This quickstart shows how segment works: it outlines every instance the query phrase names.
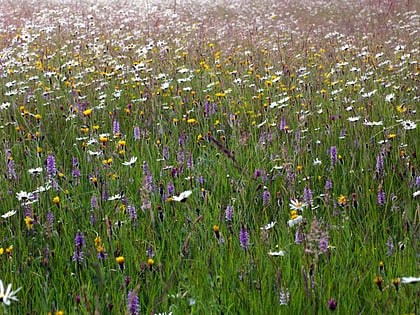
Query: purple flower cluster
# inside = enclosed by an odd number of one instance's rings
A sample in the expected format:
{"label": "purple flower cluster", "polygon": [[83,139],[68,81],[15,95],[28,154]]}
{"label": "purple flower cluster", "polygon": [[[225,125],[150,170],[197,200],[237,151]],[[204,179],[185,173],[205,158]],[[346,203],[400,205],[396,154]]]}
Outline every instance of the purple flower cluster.
{"label": "purple flower cluster", "polygon": [[240,239],[240,243],[241,247],[243,250],[247,250],[247,249],[249,245],[249,237],[248,232],[245,226],[243,224],[240,231],[240,236],[239,234]]}
{"label": "purple flower cluster", "polygon": [[139,303],[139,299],[138,296],[135,291],[129,291],[127,295],[127,310],[129,314],[134,315],[138,315],[140,311]]}
{"label": "purple flower cluster", "polygon": [[47,170],[48,174],[50,177],[54,177],[55,176],[57,172],[56,167],[55,157],[52,155],[48,155],[47,158]]}
{"label": "purple flower cluster", "polygon": [[82,262],[83,258],[83,253],[82,248],[85,247],[85,242],[83,234],[80,230],[76,233],[75,242],[75,250],[73,256],[73,261],[80,262]]}

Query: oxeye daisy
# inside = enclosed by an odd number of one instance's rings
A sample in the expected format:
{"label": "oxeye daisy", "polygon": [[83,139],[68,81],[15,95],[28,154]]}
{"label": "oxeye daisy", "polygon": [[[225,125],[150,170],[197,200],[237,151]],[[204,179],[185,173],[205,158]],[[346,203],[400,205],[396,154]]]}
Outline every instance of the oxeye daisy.
{"label": "oxeye daisy", "polygon": [[275,221],[273,221],[260,228],[262,230],[268,230],[274,227],[277,222]]}
{"label": "oxeye daisy", "polygon": [[292,210],[291,213],[291,217],[289,221],[288,222],[289,227],[293,227],[295,225],[299,224],[303,219],[304,218],[300,215],[298,215],[296,210]]}
{"label": "oxeye daisy", "polygon": [[16,214],[17,211],[15,210],[11,210],[7,212],[2,215],[1,217],[5,219],[12,216]]}
{"label": "oxeye daisy", "polygon": [[416,129],[417,126],[415,122],[408,120],[404,121],[401,121],[401,124],[405,130],[409,130]]}
{"label": "oxeye daisy", "polygon": [[192,191],[190,190],[186,191],[185,191],[181,193],[177,196],[173,196],[172,199],[174,201],[181,202],[185,202],[188,197],[192,194]]}
{"label": "oxeye daisy", "polygon": [[32,168],[27,171],[32,175],[37,175],[39,174],[44,170],[40,167],[36,168]]}
{"label": "oxeye daisy", "polygon": [[291,199],[291,200],[289,204],[291,210],[302,211],[306,206],[307,208],[307,203],[299,201],[298,199]]}
{"label": "oxeye daisy", "polygon": [[5,291],[4,285],[2,280],[0,280],[0,302],[1,302],[5,305],[10,305],[10,302],[11,300],[18,301],[17,297],[15,296],[17,292],[21,290],[21,287],[16,290],[12,291],[12,285],[13,284],[9,283]]}
{"label": "oxeye daisy", "polygon": [[404,284],[416,283],[420,282],[420,277],[401,277],[401,283]]}
{"label": "oxeye daisy", "polygon": [[128,161],[123,162],[122,164],[126,166],[129,166],[133,164],[137,161],[138,158],[136,157],[130,157],[132,158]]}

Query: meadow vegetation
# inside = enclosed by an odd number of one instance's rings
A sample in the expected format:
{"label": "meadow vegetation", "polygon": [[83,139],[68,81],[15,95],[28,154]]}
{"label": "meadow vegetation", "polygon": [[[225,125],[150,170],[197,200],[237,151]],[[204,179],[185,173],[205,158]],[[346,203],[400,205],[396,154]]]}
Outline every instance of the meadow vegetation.
{"label": "meadow vegetation", "polygon": [[419,5],[417,1],[343,0],[333,2],[313,0],[277,1],[184,1],[132,3],[128,1],[0,1],[0,135],[1,143],[0,210],[0,299],[5,314],[328,314],[420,314],[420,229],[419,34],[420,24]]}

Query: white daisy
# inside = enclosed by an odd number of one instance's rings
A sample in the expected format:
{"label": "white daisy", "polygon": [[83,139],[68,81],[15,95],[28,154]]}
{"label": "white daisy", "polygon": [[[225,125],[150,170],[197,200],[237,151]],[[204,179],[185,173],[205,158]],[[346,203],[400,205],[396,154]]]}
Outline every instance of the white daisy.
{"label": "white daisy", "polygon": [[383,125],[383,122],[381,121],[373,121],[373,122],[365,120],[363,124],[363,125],[370,126],[378,126]]}
{"label": "white daisy", "polygon": [[321,165],[322,163],[322,161],[317,158],[313,161],[313,165]]}
{"label": "white daisy", "polygon": [[132,158],[128,161],[122,163],[123,165],[128,166],[132,165],[133,164],[137,161],[138,158],[136,157],[130,157]]}
{"label": "white daisy", "polygon": [[413,198],[414,198],[420,195],[420,190],[417,191],[412,194]]}
{"label": "white daisy", "polygon": [[28,170],[29,173],[33,175],[41,174],[40,173],[44,170],[40,167],[36,168],[32,168]]}
{"label": "white daisy", "polygon": [[293,219],[290,219],[288,222],[289,227],[293,227],[295,225],[300,223],[303,219],[304,218],[300,215],[295,218]]}
{"label": "white daisy", "polygon": [[353,117],[348,117],[348,119],[347,120],[351,122],[354,122],[360,120],[361,117],[359,116],[355,116]]}
{"label": "white daisy", "polygon": [[181,193],[177,196],[173,196],[172,199],[174,201],[180,202],[184,202],[192,193],[192,191],[190,190],[186,191],[185,191]]}
{"label": "white daisy", "polygon": [[25,200],[32,200],[34,197],[33,193],[29,192],[30,193],[23,191],[19,191],[21,192],[16,193],[16,199],[17,197],[18,201]]}
{"label": "white daisy", "polygon": [[284,256],[285,254],[286,253],[282,250],[278,251],[272,251],[270,250],[268,254],[271,256]]}
{"label": "white daisy", "polygon": [[402,277],[401,279],[401,283],[406,284],[415,283],[420,282],[420,277]]}
{"label": "white daisy", "polygon": [[260,228],[262,230],[268,230],[274,227],[276,223],[276,221],[273,221]]}
{"label": "white daisy", "polygon": [[417,125],[416,124],[415,122],[408,120],[404,121],[401,121],[401,123],[404,129],[406,130],[410,130],[415,129]]}
{"label": "white daisy", "polygon": [[306,207],[307,207],[307,203],[301,202],[299,200],[295,199],[291,199],[290,203],[289,204],[291,210],[301,211],[302,210]]}
{"label": "white daisy", "polygon": [[17,297],[15,296],[17,292],[21,290],[21,287],[16,290],[12,291],[11,288],[12,288],[12,284],[11,283],[7,285],[6,292],[4,286],[2,279],[1,281],[0,279],[0,300],[3,304],[8,305],[10,305],[10,302],[11,300],[18,301]]}
{"label": "white daisy", "polygon": [[124,193],[121,193],[110,197],[107,199],[108,201],[119,200],[123,198],[124,197]]}
{"label": "white daisy", "polygon": [[45,186],[41,186],[37,187],[37,189],[33,192],[34,194],[37,193],[48,191],[50,188],[51,190],[52,185],[51,187],[50,182],[49,182],[45,184],[47,185]]}
{"label": "white daisy", "polygon": [[395,94],[394,93],[390,93],[392,94],[386,95],[385,100],[386,102],[390,102],[395,98]]}
{"label": "white daisy", "polygon": [[15,210],[11,210],[7,212],[1,216],[1,217],[5,219],[12,216],[16,214],[17,211]]}
{"label": "white daisy", "polygon": [[102,154],[102,152],[100,151],[94,151],[88,150],[88,154],[92,156],[98,156]]}

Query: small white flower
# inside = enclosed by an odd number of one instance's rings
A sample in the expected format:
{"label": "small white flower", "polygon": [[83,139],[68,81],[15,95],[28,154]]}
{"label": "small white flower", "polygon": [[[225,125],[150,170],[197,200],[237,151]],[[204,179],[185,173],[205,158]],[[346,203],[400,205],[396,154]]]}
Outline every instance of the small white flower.
{"label": "small white flower", "polygon": [[293,227],[295,225],[300,223],[303,219],[304,218],[300,215],[295,218],[293,219],[290,219],[288,222],[289,227]]}
{"label": "small white flower", "polygon": [[102,152],[98,151],[94,151],[88,150],[88,154],[92,156],[98,156],[102,154]]}
{"label": "small white flower", "polygon": [[16,290],[12,291],[11,289],[12,287],[12,283],[8,284],[6,291],[5,290],[4,285],[2,280],[0,280],[0,300],[3,304],[8,305],[10,305],[10,302],[11,300],[18,301],[17,297],[15,296],[17,292],[21,290],[21,287]]}
{"label": "small white flower", "polygon": [[37,187],[37,189],[32,193],[36,194],[34,193],[39,193],[47,191],[52,188],[51,187],[50,182],[49,181],[46,185],[47,186],[41,186]]}
{"label": "small white flower", "polygon": [[276,223],[276,221],[273,221],[264,226],[259,229],[263,230],[268,230],[274,227]]}
{"label": "small white flower", "polygon": [[400,122],[405,130],[409,130],[416,129],[416,125],[417,126],[415,122],[408,120]]}
{"label": "small white flower", "polygon": [[375,94],[377,91],[378,90],[374,90],[370,92],[367,92],[363,94],[362,95],[363,98],[368,98]]}
{"label": "small white flower", "polygon": [[356,116],[354,117],[348,117],[348,119],[347,120],[351,122],[354,122],[360,120],[361,117],[360,116]]}
{"label": "small white flower", "polygon": [[322,161],[317,158],[313,161],[313,165],[321,165],[322,163]]}
{"label": "small white flower", "polygon": [[301,202],[299,200],[295,199],[291,199],[290,203],[289,204],[291,210],[295,210],[298,211],[303,210],[306,206],[307,208],[307,203]]}
{"label": "small white flower", "polygon": [[285,254],[286,253],[282,250],[278,251],[272,251],[270,250],[268,254],[271,256],[284,256]]}
{"label": "small white flower", "polygon": [[416,196],[420,196],[420,190],[417,191],[412,194],[413,198],[418,197]]}
{"label": "small white flower", "polygon": [[33,175],[41,174],[40,173],[44,170],[40,167],[36,168],[32,168],[28,170],[29,173]]}
{"label": "small white flower", "polygon": [[33,193],[22,191],[21,191],[17,193],[16,194],[16,198],[19,200],[17,201],[25,200],[23,201],[29,200],[33,200],[34,198],[34,197]]}
{"label": "small white flower", "polygon": [[7,212],[1,216],[1,217],[5,219],[12,216],[16,214],[17,211],[15,210],[11,210]]}
{"label": "small white flower", "polygon": [[376,122],[376,121],[371,122],[366,120],[365,120],[363,124],[363,125],[370,126],[378,126],[383,125],[383,122],[381,121]]}
{"label": "small white flower", "polygon": [[406,284],[415,283],[420,282],[420,277],[402,277],[401,279],[401,283]]}
{"label": "small white flower", "polygon": [[124,193],[121,193],[110,197],[107,199],[108,201],[119,200],[123,198],[124,197]]}
{"label": "small white flower", "polygon": [[132,158],[128,161],[122,163],[123,165],[128,166],[132,165],[133,164],[137,161],[138,158],[136,157],[130,157]]}
{"label": "small white flower", "polygon": [[257,128],[261,128],[263,126],[267,123],[267,120],[264,120],[263,122],[257,125]]}
{"label": "small white flower", "polygon": [[386,102],[390,102],[395,98],[395,94],[394,93],[390,93],[392,94],[386,95],[385,100]]}
{"label": "small white flower", "polygon": [[177,196],[173,196],[172,199],[174,201],[180,202],[184,202],[192,193],[192,191],[190,190],[186,191],[185,191],[181,193]]}
{"label": "small white flower", "polygon": [[165,82],[161,85],[161,89],[164,90],[168,89],[170,86],[170,82]]}

